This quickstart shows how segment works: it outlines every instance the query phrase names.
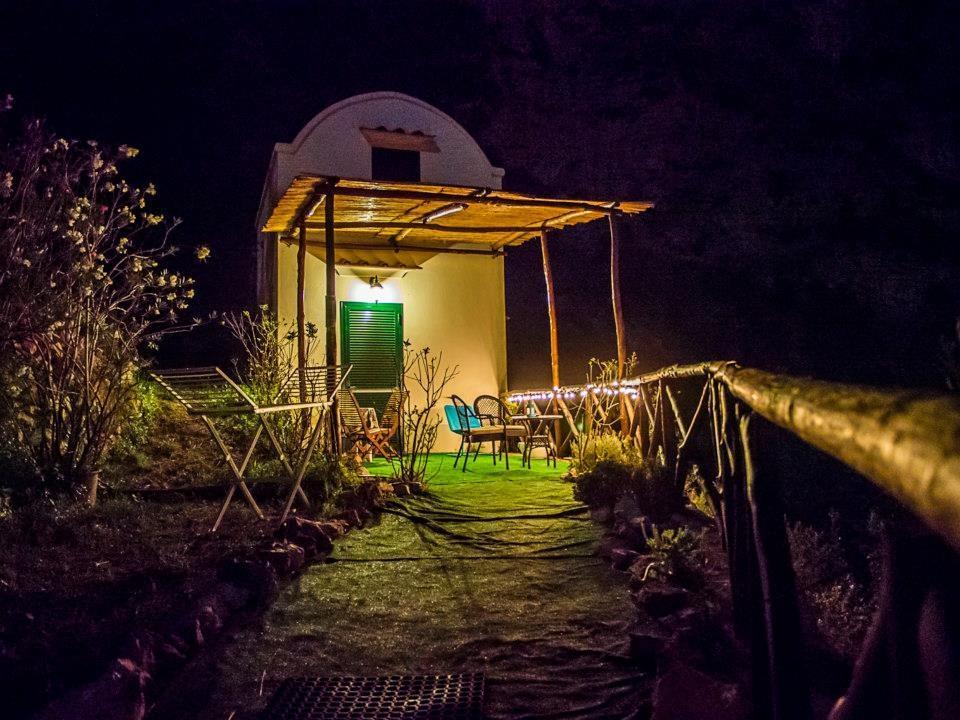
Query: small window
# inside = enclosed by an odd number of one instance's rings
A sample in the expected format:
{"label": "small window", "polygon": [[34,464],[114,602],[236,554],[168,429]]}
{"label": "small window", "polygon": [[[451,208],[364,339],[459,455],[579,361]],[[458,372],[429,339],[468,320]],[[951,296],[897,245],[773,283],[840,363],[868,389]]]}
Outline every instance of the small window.
{"label": "small window", "polygon": [[401,150],[377,147],[372,147],[372,179],[376,180],[399,181],[408,181],[419,182],[421,178],[420,159],[420,152],[411,150]]}

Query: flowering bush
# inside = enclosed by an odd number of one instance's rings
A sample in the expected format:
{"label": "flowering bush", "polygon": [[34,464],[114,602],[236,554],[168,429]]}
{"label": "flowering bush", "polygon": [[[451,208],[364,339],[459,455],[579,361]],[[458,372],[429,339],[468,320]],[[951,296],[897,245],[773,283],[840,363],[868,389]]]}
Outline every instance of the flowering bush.
{"label": "flowering bush", "polygon": [[134,188],[119,174],[119,165],[138,153],[133,147],[105,148],[92,141],[82,143],[53,136],[41,121],[28,121],[18,133],[9,132],[9,113],[0,129],[0,392],[7,418],[45,482],[85,486],[89,501],[96,501],[96,470],[130,407],[144,348],[154,347],[161,336],[178,328],[178,316],[194,293],[193,280],[160,266],[173,251],[167,240],[177,221],[169,222],[149,207],[155,187]]}
{"label": "flowering bush", "polygon": [[[252,398],[263,406],[273,403],[296,366],[298,332],[295,323],[281,324],[265,304],[254,313],[247,310],[225,313],[220,320],[238,343],[242,352],[239,358],[233,359],[236,373]],[[281,446],[289,458],[297,458],[307,441],[313,427],[314,412],[279,413],[271,419]],[[313,356],[318,337],[318,327],[309,321],[305,326],[305,349],[308,358]],[[243,421],[242,415],[237,417],[238,421]]]}

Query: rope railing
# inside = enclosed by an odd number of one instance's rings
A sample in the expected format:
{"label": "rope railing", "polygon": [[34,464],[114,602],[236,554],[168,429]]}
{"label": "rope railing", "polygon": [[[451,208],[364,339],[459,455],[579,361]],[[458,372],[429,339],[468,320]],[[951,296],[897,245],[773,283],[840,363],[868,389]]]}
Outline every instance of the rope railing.
{"label": "rope railing", "polygon": [[[859,717],[864,708],[878,706],[877,696],[889,695],[890,717],[925,717],[918,707],[930,707],[928,675],[960,678],[956,654],[943,653],[947,666],[932,670],[901,660],[899,667],[889,658],[918,656],[917,641],[935,619],[904,610],[905,594],[933,593],[956,590],[957,579],[945,568],[918,578],[906,572],[903,558],[917,557],[903,549],[922,541],[926,556],[946,557],[955,569],[960,543],[960,395],[925,391],[883,389],[782,375],[741,367],[729,360],[668,367],[636,377],[508,393],[509,402],[557,408],[567,420],[561,444],[574,445],[599,434],[612,433],[631,438],[645,459],[656,458],[674,468],[674,480],[681,491],[692,463],[701,467],[705,493],[713,508],[720,539],[727,551],[735,627],[751,649],[754,693],[758,716],[778,719],[811,717],[810,694],[803,671],[799,615],[779,482],[767,447],[777,442],[771,432],[776,425],[863,475],[921,521],[934,534],[896,529],[888,539],[884,589],[909,575],[911,588],[897,588],[896,602],[883,600],[861,653],[849,692],[831,718]],[[911,683],[883,683],[878,667],[887,668],[889,674],[926,673]],[[947,647],[957,648],[960,639],[947,637]]]}

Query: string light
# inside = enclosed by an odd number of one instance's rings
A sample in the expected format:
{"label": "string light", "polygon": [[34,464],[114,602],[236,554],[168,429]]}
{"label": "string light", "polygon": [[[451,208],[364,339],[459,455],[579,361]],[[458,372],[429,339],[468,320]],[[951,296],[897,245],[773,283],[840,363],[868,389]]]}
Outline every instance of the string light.
{"label": "string light", "polygon": [[624,382],[612,381],[608,383],[587,383],[581,386],[566,387],[562,386],[555,386],[550,390],[537,390],[511,393],[506,397],[510,402],[517,403],[543,401],[550,401],[558,399],[571,400],[578,398],[584,399],[589,396],[611,398],[618,396],[636,399],[640,395],[639,386],[631,384],[629,380]]}

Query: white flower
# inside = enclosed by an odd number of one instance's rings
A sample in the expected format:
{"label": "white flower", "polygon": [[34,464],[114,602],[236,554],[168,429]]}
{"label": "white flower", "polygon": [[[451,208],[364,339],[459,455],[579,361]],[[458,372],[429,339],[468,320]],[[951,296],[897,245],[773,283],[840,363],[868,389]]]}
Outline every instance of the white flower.
{"label": "white flower", "polygon": [[204,245],[198,247],[195,252],[196,258],[200,261],[204,261],[210,257],[211,253],[210,248]]}

